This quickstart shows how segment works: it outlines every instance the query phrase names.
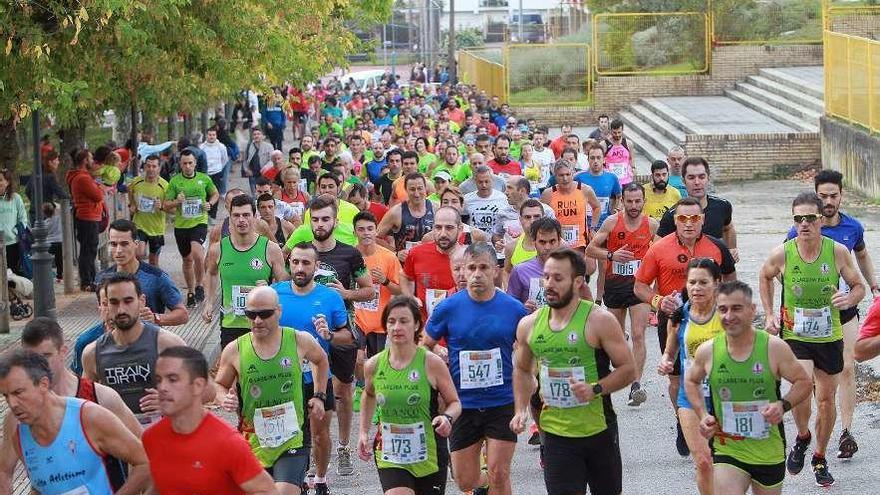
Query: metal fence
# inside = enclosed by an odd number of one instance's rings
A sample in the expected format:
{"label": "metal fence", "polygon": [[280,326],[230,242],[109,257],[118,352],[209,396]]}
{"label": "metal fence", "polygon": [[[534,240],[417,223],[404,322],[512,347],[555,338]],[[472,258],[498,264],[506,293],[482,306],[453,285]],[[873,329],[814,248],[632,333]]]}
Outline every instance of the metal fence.
{"label": "metal fence", "polygon": [[479,89],[485,91],[488,95],[501,97],[504,101],[508,100],[505,90],[505,66],[498,61],[494,61],[487,58],[493,55],[489,53],[482,53],[477,51],[461,50],[458,54],[458,73],[462,82],[475,85]]}
{"label": "metal fence", "polygon": [[831,31],[876,40],[880,39],[880,7],[875,0],[865,1],[855,1],[825,0],[824,15],[824,28]]}
{"label": "metal fence", "polygon": [[754,1],[732,0],[712,0],[709,5],[712,16],[714,43],[723,45],[730,44],[817,44],[822,42],[823,23],[822,18],[823,7],[822,0],[766,0]]}
{"label": "metal fence", "polygon": [[861,126],[873,132],[880,132],[880,42],[845,34],[826,31],[824,45],[825,67],[825,106],[827,114]]}
{"label": "metal fence", "polygon": [[682,13],[639,13],[595,14],[593,22],[595,73],[602,75],[650,74],[681,74],[700,73],[708,71],[711,51],[709,15],[701,12],[686,12]]}
{"label": "metal fence", "polygon": [[507,69],[506,90],[508,102],[514,105],[537,105],[546,104],[587,105],[591,103],[591,59],[590,46],[585,43],[575,43],[567,44],[515,44],[507,45],[504,54],[504,65]]}

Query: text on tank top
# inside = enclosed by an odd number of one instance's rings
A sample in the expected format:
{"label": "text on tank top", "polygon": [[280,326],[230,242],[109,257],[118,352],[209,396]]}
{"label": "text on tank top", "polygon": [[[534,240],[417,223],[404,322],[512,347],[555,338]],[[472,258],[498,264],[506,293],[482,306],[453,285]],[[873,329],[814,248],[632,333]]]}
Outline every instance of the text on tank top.
{"label": "text on tank top", "polygon": [[606,278],[633,277],[638,270],[641,262],[647,252],[652,240],[648,216],[643,216],[642,220],[637,229],[633,231],[627,229],[625,212],[619,212],[616,223],[609,234],[606,243],[608,251],[613,252],[624,248],[628,251],[633,252],[634,260],[627,262],[606,260]]}
{"label": "text on tank top", "polygon": [[153,373],[158,355],[158,340],[159,328],[149,323],[143,323],[143,330],[138,340],[126,346],[120,346],[115,343],[111,333],[106,333],[99,338],[96,345],[96,368],[101,383],[117,391],[127,406],[136,414],[142,413],[139,401],[145,394],[145,389],[154,387]]}
{"label": "text on tank top", "polygon": [[581,183],[576,183],[576,187],[570,193],[563,193],[556,185],[551,188],[551,204],[557,219],[562,226],[563,242],[569,246],[579,246],[584,245],[584,235],[587,224],[587,202],[583,195]]}

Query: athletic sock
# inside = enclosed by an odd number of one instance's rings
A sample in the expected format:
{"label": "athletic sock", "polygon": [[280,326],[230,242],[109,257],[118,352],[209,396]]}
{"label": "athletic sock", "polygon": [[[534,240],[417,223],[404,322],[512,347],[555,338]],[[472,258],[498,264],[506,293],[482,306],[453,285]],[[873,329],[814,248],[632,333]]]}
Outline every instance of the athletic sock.
{"label": "athletic sock", "polygon": [[326,477],[323,477],[315,476],[314,481],[317,485],[317,483],[326,484]]}

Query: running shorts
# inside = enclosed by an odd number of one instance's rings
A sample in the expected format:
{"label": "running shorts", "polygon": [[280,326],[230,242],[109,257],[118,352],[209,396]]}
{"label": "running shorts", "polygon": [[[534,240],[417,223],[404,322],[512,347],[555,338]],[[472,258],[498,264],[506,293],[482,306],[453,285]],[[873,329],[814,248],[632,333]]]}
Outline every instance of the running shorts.
{"label": "running shorts", "polygon": [[449,444],[449,450],[454,452],[471,446],[481,441],[485,438],[504,441],[517,442],[517,436],[510,429],[510,423],[514,415],[514,405],[512,404],[482,409],[463,409],[460,416],[453,425]]}
{"label": "running shorts", "polygon": [[617,424],[609,424],[607,430],[588,437],[573,438],[563,437],[544,431],[544,471],[545,483],[548,495],[566,495],[576,493],[585,493],[588,486],[591,495],[619,495],[622,491],[622,463],[620,454]]}

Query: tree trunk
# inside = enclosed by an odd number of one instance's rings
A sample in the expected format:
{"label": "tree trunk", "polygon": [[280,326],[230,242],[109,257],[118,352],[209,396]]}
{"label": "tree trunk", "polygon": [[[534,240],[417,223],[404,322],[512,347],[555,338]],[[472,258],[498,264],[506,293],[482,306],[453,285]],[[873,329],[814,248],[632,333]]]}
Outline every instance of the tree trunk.
{"label": "tree trunk", "polygon": [[137,137],[138,133],[138,112],[136,103],[133,100],[130,107],[130,113],[131,123],[129,139],[131,154],[131,160],[129,166],[130,176],[137,176],[139,171],[139,162],[137,152],[139,141]]}
{"label": "tree trunk", "polygon": [[7,169],[15,169],[19,156],[19,143],[15,125],[12,118],[0,120],[0,167]]}

